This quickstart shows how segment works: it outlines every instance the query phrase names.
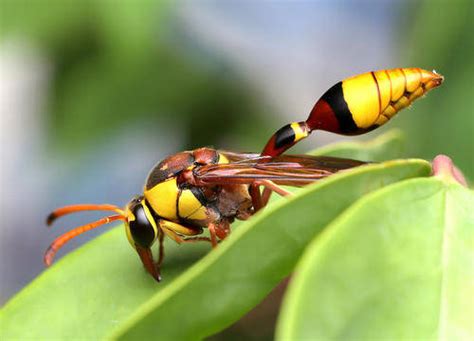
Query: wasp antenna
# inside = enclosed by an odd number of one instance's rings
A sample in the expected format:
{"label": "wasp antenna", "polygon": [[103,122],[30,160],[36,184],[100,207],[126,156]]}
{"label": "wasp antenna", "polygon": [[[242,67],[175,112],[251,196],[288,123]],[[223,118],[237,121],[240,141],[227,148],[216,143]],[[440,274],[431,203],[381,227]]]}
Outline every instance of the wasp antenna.
{"label": "wasp antenna", "polygon": [[65,215],[77,212],[84,211],[113,211],[117,213],[122,216],[126,216],[125,215],[124,211],[115,205],[105,204],[97,205],[99,204],[81,204],[77,205],[71,205],[62,207],[55,210],[49,214],[46,220],[46,224],[49,226],[58,218]]}
{"label": "wasp antenna", "polygon": [[48,216],[46,220],[47,227],[48,226],[50,226],[57,217],[55,213],[53,212],[51,212]]}
{"label": "wasp antenna", "polygon": [[115,215],[113,216],[108,216],[96,221],[73,229],[55,239],[45,252],[43,260],[46,265],[49,266],[52,264],[55,255],[60,248],[70,240],[83,233],[90,230],[101,226],[117,220],[125,220],[125,215]]}

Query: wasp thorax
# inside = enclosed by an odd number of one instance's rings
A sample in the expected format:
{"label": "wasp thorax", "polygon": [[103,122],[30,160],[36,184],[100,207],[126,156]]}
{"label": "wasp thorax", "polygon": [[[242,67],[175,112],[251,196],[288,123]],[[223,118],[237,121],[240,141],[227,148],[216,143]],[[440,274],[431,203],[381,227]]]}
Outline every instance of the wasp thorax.
{"label": "wasp thorax", "polygon": [[126,224],[126,230],[129,241],[134,247],[139,246],[145,248],[149,248],[155,241],[158,233],[155,220],[147,206],[145,200],[142,198],[134,198],[129,204],[127,208],[129,215]]}

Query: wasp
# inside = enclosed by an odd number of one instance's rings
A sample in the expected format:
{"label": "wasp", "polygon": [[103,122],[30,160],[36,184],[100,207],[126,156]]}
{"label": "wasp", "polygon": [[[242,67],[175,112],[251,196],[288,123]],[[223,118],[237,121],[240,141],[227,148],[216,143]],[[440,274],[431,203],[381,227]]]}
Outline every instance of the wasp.
{"label": "wasp", "polygon": [[[163,241],[166,236],[178,243],[205,241],[215,247],[230,234],[230,224],[236,219],[246,220],[265,206],[273,192],[285,197],[289,192],[281,186],[304,186],[343,170],[365,164],[361,161],[329,157],[318,157],[306,155],[282,155],[285,151],[308,136],[315,130],[322,130],[345,135],[360,135],[373,130],[389,121],[396,113],[443,82],[443,77],[436,73],[417,68],[399,68],[366,73],[343,80],[331,87],[316,103],[305,121],[291,123],[284,126],[271,136],[261,153],[242,153],[205,148],[181,152],[167,157],[153,168],[146,179],[143,194],[135,197],[123,208],[113,205],[86,204],[66,206],[55,210],[47,218],[48,226],[61,216],[80,211],[108,211],[114,214],[73,229],[54,240],[45,253],[44,261],[47,266],[51,265],[56,252],[71,239],[85,232],[111,222],[120,220],[124,222],[126,235],[131,245],[136,251],[147,272],[157,281],[161,280],[160,270],[164,257]],[[159,246],[159,254],[156,262],[151,249],[156,242]],[[204,227],[208,229],[209,237],[202,235]]]}

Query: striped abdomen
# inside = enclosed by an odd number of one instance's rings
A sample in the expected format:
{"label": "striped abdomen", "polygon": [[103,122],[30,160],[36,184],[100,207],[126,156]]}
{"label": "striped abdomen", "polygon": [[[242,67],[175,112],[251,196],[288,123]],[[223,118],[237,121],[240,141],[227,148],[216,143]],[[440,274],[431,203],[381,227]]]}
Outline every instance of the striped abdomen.
{"label": "striped abdomen", "polygon": [[368,132],[384,124],[399,111],[408,106],[416,99],[422,96],[431,89],[440,85],[444,78],[435,72],[428,71],[417,68],[398,68],[400,69],[385,70],[370,72],[349,78],[334,85],[316,103],[306,121],[293,123],[283,127],[273,135],[266,145],[262,154],[274,156],[282,153],[300,140],[306,137],[314,130],[318,129],[345,135],[356,135]]}

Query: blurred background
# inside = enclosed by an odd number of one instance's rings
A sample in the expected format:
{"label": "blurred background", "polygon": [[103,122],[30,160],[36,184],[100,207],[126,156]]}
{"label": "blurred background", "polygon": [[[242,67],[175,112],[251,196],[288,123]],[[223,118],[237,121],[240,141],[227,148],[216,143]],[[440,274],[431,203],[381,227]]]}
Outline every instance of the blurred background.
{"label": "blurred background", "polygon": [[[43,270],[42,253],[54,237],[72,227],[90,221],[88,214],[66,218],[52,230],[45,229],[44,218],[54,207],[76,203],[109,203],[123,205],[135,194],[140,193],[149,169],[166,155],[187,149],[209,146],[240,151],[260,151],[270,135],[287,122],[304,120],[317,99],[334,83],[350,76],[372,70],[414,66],[436,70],[446,77],[445,84],[379,130],[359,139],[369,138],[397,126],[406,133],[406,155],[431,159],[439,153],[450,155],[470,180],[474,180],[474,39],[474,2],[469,0],[391,1],[193,1],[35,0],[0,0],[0,150],[1,154],[0,199],[0,301],[1,305]],[[344,138],[319,131],[292,151],[301,152]],[[225,335],[246,335],[254,319],[246,319]],[[61,254],[102,232],[97,230],[73,242]],[[263,333],[272,333],[270,328],[256,328]]]}

